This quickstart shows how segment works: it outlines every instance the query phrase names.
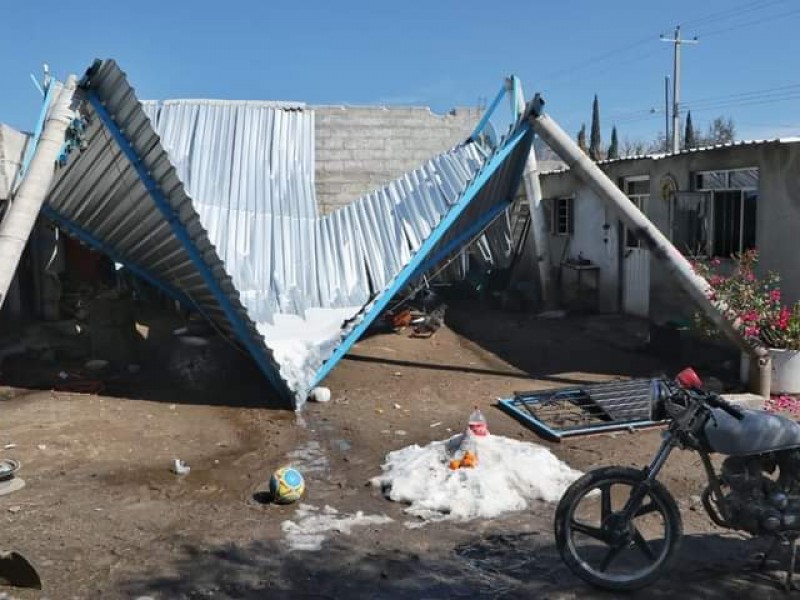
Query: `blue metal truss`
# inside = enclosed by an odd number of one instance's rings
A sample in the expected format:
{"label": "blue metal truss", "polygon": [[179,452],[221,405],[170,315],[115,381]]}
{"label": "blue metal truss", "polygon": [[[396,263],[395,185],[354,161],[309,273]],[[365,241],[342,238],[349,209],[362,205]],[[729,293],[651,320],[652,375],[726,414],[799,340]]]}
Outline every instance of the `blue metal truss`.
{"label": "blue metal truss", "polygon": [[232,303],[198,249],[172,206],[150,175],[143,162],[127,138],[119,128],[96,93],[91,89],[86,91],[86,97],[100,119],[122,152],[129,161],[157,207],[169,224],[173,233],[180,242],[229,321],[238,339],[251,355],[262,372],[272,384],[275,391],[285,400],[290,401],[292,395],[285,382],[278,372],[266,357],[265,351],[250,332],[245,322]]}
{"label": "blue metal truss", "polygon": [[52,81],[47,87],[44,95],[43,102],[32,136],[28,144],[19,170],[15,179],[13,191],[15,192],[21,183],[29,167],[39,141],[43,132],[46,117],[53,99],[54,89],[56,87]]}
{"label": "blue metal truss", "polygon": [[[523,122],[516,131],[492,157],[475,180],[471,182],[461,197],[434,229],[428,238],[424,241],[410,261],[395,278],[390,286],[380,294],[378,298],[371,306],[357,326],[350,332],[318,371],[312,387],[319,384],[350,349],[386,307],[393,297],[417,276],[421,275],[421,270],[427,258],[452,225],[461,217],[472,201],[519,144],[530,146],[533,134],[529,124]],[[485,221],[487,215],[494,212],[493,218],[499,213],[501,205],[497,203],[475,222],[482,221],[484,228],[490,221]],[[470,236],[459,235],[458,242],[466,242],[478,233],[479,229],[474,226],[467,229],[473,230]],[[523,168],[519,168],[515,174],[517,184]],[[502,203],[502,208],[506,207],[510,199]],[[453,243],[446,244],[445,250]],[[516,184],[511,187],[516,192]]]}
{"label": "blue metal truss", "polygon": [[186,308],[200,311],[198,307],[188,296],[178,289],[160,280],[144,268],[125,259],[110,246],[95,237],[90,233],[64,217],[46,204],[41,207],[41,213],[56,224],[62,230],[110,258],[114,261],[121,264],[132,273],[163,292],[168,296],[181,303]]}

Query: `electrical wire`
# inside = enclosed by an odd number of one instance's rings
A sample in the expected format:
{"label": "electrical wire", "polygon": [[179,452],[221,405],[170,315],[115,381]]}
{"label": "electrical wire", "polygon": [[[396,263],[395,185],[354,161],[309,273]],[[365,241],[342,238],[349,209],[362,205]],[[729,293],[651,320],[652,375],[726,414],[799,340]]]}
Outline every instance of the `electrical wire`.
{"label": "electrical wire", "polygon": [[625,45],[605,52],[589,59],[544,76],[543,80],[548,81],[552,84],[561,82],[564,77],[571,79],[577,71],[582,71],[588,67],[605,61],[615,56],[620,53],[625,52],[650,43],[654,37],[648,36]]}
{"label": "electrical wire", "polygon": [[[728,107],[744,106],[791,100],[800,98],[800,82],[783,86],[701,98],[696,100],[683,101],[681,104],[683,108],[687,108],[697,112]],[[647,120],[664,114],[664,108],[645,108],[610,116],[614,123],[629,123]]]}
{"label": "electrical wire", "polygon": [[792,90],[800,90],[800,83],[792,84],[770,88],[741,92],[733,94],[727,94],[702,98],[689,102],[694,105],[701,105],[736,99],[746,99],[754,97],[773,95],[777,93],[787,93]]}
{"label": "electrical wire", "polygon": [[[573,80],[580,77],[579,73],[589,67],[606,61],[621,53],[626,53],[641,46],[651,43],[656,36],[648,34],[648,36],[607,51],[579,63],[544,76],[543,80],[548,82],[548,87],[543,87],[544,91],[551,85]],[[785,3],[791,0],[752,0],[721,11],[717,11],[682,23],[684,27],[689,26],[696,27],[702,24],[720,22]],[[773,15],[750,24],[755,24],[785,15]],[[721,29],[704,34],[704,36],[715,35],[725,30]],[[599,72],[603,72],[617,67],[618,63],[603,69]],[[639,60],[654,53],[650,52],[639,56],[634,60]],[[731,28],[737,28],[749,24],[737,24]],[[787,14],[792,14],[796,11],[791,11]]]}
{"label": "electrical wire", "polygon": [[706,38],[725,33],[746,27],[750,27],[781,18],[787,18],[795,15],[800,14],[800,9],[796,8],[790,11],[771,15],[752,21],[749,21],[726,27],[701,33],[701,37]]}
{"label": "electrical wire", "polygon": [[681,23],[685,27],[690,26],[694,28],[709,22],[717,22],[740,16],[779,4],[784,4],[791,0],[751,0],[749,1],[727,9],[719,11]]}
{"label": "electrical wire", "polygon": [[727,103],[729,104],[721,103],[716,105],[704,106],[697,108],[695,108],[689,104],[685,105],[689,110],[696,112],[705,112],[711,110],[715,110],[735,108],[741,107],[775,103],[800,100],[800,91],[797,94],[780,97],[755,99],[743,102]]}

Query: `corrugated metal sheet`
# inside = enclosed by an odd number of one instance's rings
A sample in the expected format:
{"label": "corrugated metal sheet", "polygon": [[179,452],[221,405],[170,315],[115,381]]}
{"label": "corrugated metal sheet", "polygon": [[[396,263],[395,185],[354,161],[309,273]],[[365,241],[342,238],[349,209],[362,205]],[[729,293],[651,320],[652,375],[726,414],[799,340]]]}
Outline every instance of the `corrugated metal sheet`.
{"label": "corrugated metal sheet", "polygon": [[427,239],[420,246],[417,252],[387,286],[382,290],[343,328],[340,339],[329,359],[324,362],[317,371],[314,384],[321,382],[389,303],[393,297],[417,277],[456,254],[478,235],[513,202],[529,152],[533,134],[527,122],[519,122],[468,183]]}
{"label": "corrugated metal sheet", "polygon": [[[79,153],[73,151],[65,168],[58,169],[48,200],[48,211],[69,233],[93,244],[178,297],[185,298],[226,334],[240,341],[253,356],[279,396],[288,400],[291,394],[256,327],[240,300],[235,286],[206,232],[187,192],[132,88],[114,61],[98,62],[87,74],[83,84],[85,100],[83,107],[88,123],[86,134],[87,148]],[[108,118],[112,119],[117,131],[109,127]]]}
{"label": "corrugated metal sheet", "polygon": [[[426,268],[453,256],[486,228],[485,215],[498,216],[514,196],[531,138],[521,123],[511,134],[513,149],[501,144],[489,159],[477,145],[469,141],[424,163],[421,167],[327,216],[318,218],[314,196],[313,113],[299,104],[213,101],[140,102],[114,61],[101,61],[85,77],[88,149],[74,156],[58,174],[49,199],[48,213],[70,233],[88,241],[174,296],[187,300],[248,349],[279,392],[303,400],[312,381],[326,374],[358,335],[359,327],[369,322],[395,292]],[[356,307],[341,336],[312,355],[302,369],[277,364],[262,334],[278,314],[299,314],[316,307],[331,308]],[[501,257],[508,242],[495,235],[483,242],[488,253]]]}

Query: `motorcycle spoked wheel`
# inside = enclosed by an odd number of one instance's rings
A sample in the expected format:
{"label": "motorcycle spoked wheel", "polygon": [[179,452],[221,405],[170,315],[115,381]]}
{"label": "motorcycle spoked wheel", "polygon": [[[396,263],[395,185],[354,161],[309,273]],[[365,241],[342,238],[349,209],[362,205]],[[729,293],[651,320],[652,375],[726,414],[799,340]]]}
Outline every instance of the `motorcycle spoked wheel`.
{"label": "motorcycle spoked wheel", "polygon": [[555,533],[557,546],[563,560],[576,575],[593,586],[612,591],[634,590],[648,585],[656,580],[670,568],[676,558],[682,535],[682,525],[679,510],[673,498],[661,483],[654,481],[629,523],[624,523],[620,513],[635,486],[642,480],[641,471],[622,467],[606,467],[589,472],[570,486],[558,505],[555,521]]}

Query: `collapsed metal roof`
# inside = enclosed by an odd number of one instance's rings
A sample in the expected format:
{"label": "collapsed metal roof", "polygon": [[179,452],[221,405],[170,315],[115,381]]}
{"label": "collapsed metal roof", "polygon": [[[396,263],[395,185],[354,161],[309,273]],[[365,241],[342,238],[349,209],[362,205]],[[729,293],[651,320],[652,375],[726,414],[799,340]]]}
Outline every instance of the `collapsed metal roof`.
{"label": "collapsed metal roof", "polygon": [[[300,104],[214,101],[139,102],[126,77],[113,60],[96,61],[81,81],[86,125],[83,151],[71,153],[55,177],[44,213],[68,233],[88,243],[187,306],[195,308],[249,352],[280,398],[302,404],[310,388],[321,381],[399,291],[429,270],[456,255],[479,236],[513,201],[533,136],[525,119],[520,119],[494,148],[478,142],[481,124],[471,138],[385,186],[322,218],[317,215],[313,181],[313,113]],[[293,364],[275,325],[286,316],[302,318],[314,310],[331,310],[336,319],[334,335],[302,349],[307,355],[300,364]]]}

